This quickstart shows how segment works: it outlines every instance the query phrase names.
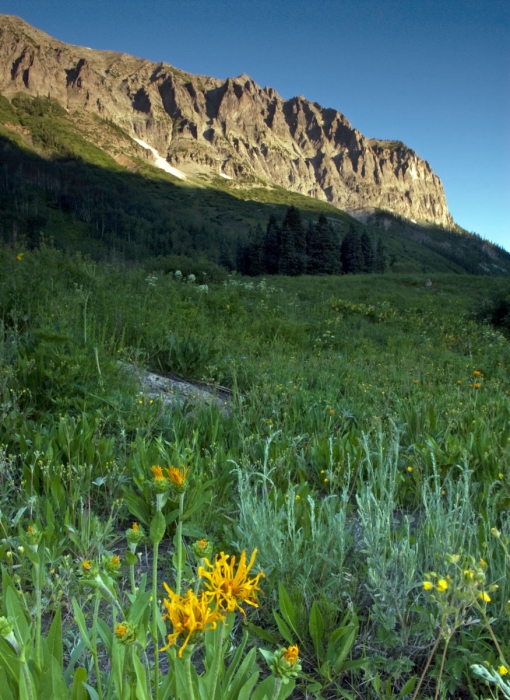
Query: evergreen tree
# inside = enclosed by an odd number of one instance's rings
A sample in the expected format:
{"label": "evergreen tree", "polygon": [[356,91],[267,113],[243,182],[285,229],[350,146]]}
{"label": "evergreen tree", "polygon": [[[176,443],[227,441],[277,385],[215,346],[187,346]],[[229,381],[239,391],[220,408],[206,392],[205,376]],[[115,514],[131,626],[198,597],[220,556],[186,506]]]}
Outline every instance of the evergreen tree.
{"label": "evergreen tree", "polygon": [[284,275],[295,276],[299,274],[300,269],[295,247],[295,237],[294,232],[289,226],[284,223],[281,229],[281,234],[279,250],[279,258],[278,273]]}
{"label": "evergreen tree", "polygon": [[375,256],[375,262],[374,266],[375,272],[380,273],[384,273],[387,267],[386,252],[384,244],[381,237],[379,237],[377,244]]}
{"label": "evergreen tree", "polygon": [[252,232],[248,246],[249,250],[246,263],[247,268],[245,274],[252,276],[258,276],[266,273],[265,258],[265,237],[260,225],[257,225],[256,229]]}
{"label": "evergreen tree", "polygon": [[343,272],[347,274],[357,274],[363,272],[364,260],[360,237],[353,223],[351,223],[349,230],[347,234],[342,242],[340,250],[340,256]]}
{"label": "evergreen tree", "polygon": [[295,274],[303,274],[306,270],[307,261],[306,260],[306,233],[299,210],[292,205],[287,211],[282,224],[282,229],[286,227],[292,232],[293,236],[294,247],[296,263],[296,270]]}
{"label": "evergreen tree", "polygon": [[360,239],[361,246],[363,258],[363,272],[368,273],[374,272],[375,262],[375,254],[373,246],[372,241],[366,230],[363,230]]}
{"label": "evergreen tree", "polygon": [[323,213],[321,213],[316,225],[308,231],[307,238],[308,272],[311,274],[334,274],[340,271],[339,251],[334,232]]}
{"label": "evergreen tree", "polygon": [[281,242],[281,231],[277,221],[273,214],[271,215],[267,226],[264,244],[264,265],[267,274],[275,275],[278,274],[279,268],[279,250]]}

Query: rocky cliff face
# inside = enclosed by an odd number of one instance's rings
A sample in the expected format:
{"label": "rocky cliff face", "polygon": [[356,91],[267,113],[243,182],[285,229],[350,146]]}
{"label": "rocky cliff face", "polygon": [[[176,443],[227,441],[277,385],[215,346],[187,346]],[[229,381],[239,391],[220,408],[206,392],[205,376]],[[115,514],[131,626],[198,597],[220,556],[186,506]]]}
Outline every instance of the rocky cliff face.
{"label": "rocky cliff face", "polygon": [[327,201],[361,219],[377,209],[385,209],[411,219],[452,226],[441,181],[433,172],[429,164],[400,142],[369,139],[352,127],[345,116],[333,109],[326,109],[301,97],[284,100],[271,88],[261,88],[246,75],[224,81],[188,74],[163,63],[155,63],[127,55],[78,47],[57,41],[15,17],[0,14],[0,92],[9,97],[21,91],[34,95],[51,95],[72,113],[88,111],[115,122],[131,135],[152,145],[172,164],[182,170],[212,172],[231,178],[233,182],[275,185]]}

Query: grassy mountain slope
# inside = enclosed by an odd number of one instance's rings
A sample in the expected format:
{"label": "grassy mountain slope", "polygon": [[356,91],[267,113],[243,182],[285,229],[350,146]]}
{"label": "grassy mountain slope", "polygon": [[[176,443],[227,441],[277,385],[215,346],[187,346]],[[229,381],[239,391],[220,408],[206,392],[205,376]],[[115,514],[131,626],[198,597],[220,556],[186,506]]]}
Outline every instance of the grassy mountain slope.
{"label": "grassy mountain slope", "polygon": [[383,236],[392,270],[406,272],[461,272],[502,274],[510,271],[510,254],[466,232],[447,231],[435,226],[424,227],[384,212],[372,216],[366,224],[361,224],[331,205],[258,180],[241,183],[214,176],[199,176],[182,181],[152,165],[147,152],[116,125],[91,114],[70,114],[53,100],[19,94],[10,101],[0,96],[0,151],[3,168],[0,202],[0,236],[6,243],[36,245],[41,233],[54,239],[57,246],[69,250],[82,250],[98,258],[112,251],[128,259],[171,254],[205,258],[234,268],[238,242],[246,239],[257,226],[264,228],[271,213],[281,219],[289,205],[297,206],[305,220],[316,220],[320,212],[325,212],[340,241],[351,224],[360,230],[364,228],[375,238]]}

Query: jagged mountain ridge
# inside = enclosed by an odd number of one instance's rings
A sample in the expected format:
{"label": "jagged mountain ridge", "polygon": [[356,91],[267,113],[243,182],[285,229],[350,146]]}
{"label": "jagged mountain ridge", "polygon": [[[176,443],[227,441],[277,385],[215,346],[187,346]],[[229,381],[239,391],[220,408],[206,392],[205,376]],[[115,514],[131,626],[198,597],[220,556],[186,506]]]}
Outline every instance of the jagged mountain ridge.
{"label": "jagged mountain ridge", "polygon": [[380,208],[410,219],[450,227],[454,226],[440,180],[433,172],[429,164],[400,142],[366,139],[339,111],[324,108],[301,97],[284,100],[271,88],[261,88],[246,75],[223,80],[188,74],[164,63],[156,63],[128,55],[73,46],[54,39],[15,16],[0,15],[0,91],[9,97],[21,91],[33,95],[50,95],[71,112],[91,112],[113,121],[129,134],[150,144],[172,164],[186,172],[211,172],[232,178],[232,184],[253,180],[259,186],[261,181],[328,202],[362,220]]}

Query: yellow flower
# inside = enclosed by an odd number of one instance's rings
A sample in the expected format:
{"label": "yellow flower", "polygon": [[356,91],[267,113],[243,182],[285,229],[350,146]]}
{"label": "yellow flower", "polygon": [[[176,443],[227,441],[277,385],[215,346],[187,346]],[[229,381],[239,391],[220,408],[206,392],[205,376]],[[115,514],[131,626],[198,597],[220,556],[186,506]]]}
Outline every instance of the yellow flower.
{"label": "yellow flower", "polygon": [[483,591],[477,596],[484,602],[491,602],[491,599],[489,595],[484,591]]}
{"label": "yellow flower", "polygon": [[283,656],[286,661],[290,664],[295,664],[298,658],[299,654],[299,650],[297,645],[293,646],[289,646],[285,652]]}
{"label": "yellow flower", "polygon": [[180,487],[184,485],[186,478],[187,472],[189,471],[189,467],[185,469],[179,469],[171,465],[170,468],[166,470],[169,480],[175,485]]}
{"label": "yellow flower", "polygon": [[134,532],[138,532],[139,530],[139,526],[137,522],[134,522],[132,526],[132,531]]}
{"label": "yellow flower", "polygon": [[334,415],[335,411],[334,409],[330,409],[329,411],[330,415]]}
{"label": "yellow flower", "polygon": [[461,385],[462,381],[461,380],[457,380],[457,385]]}
{"label": "yellow flower", "polygon": [[81,566],[84,572],[85,571],[90,571],[91,567],[91,563],[90,560],[86,559],[87,560],[82,561]]}
{"label": "yellow flower", "polygon": [[474,388],[477,389],[481,388],[481,386],[482,386],[480,382],[476,382],[474,385]]}
{"label": "yellow flower", "polygon": [[425,581],[422,583],[424,590],[428,591],[433,589],[433,584],[429,581]]}
{"label": "yellow flower", "polygon": [[419,380],[415,379],[413,381],[414,384],[418,384],[419,382]]}
{"label": "yellow flower", "polygon": [[473,373],[474,376],[478,377],[482,376],[482,372],[477,370],[476,369]]}
{"label": "yellow flower", "polygon": [[21,261],[24,256],[24,253],[21,252],[16,256],[18,261]]}
{"label": "yellow flower", "polygon": [[123,638],[125,635],[127,631],[127,627],[125,624],[121,623],[122,624],[118,624],[115,628],[115,635],[119,638]]}
{"label": "yellow flower", "polygon": [[259,572],[256,576],[249,578],[250,571],[255,561],[257,550],[255,548],[247,565],[246,562],[246,550],[242,551],[238,566],[235,572],[236,557],[227,555],[223,552],[215,558],[214,564],[210,563],[208,559],[203,559],[209,571],[202,567],[198,568],[198,576],[206,579],[205,584],[208,595],[216,599],[218,606],[223,610],[233,611],[237,608],[245,614],[239,603],[245,603],[254,607],[258,607],[257,600],[257,592],[261,589],[257,586],[264,572]]}
{"label": "yellow flower", "polygon": [[509,672],[507,668],[505,666],[501,665],[498,667],[498,671],[501,676],[507,675]]}
{"label": "yellow flower", "polygon": [[172,634],[168,635],[168,644],[159,651],[164,651],[175,644],[179,636],[186,637],[179,650],[178,655],[181,659],[183,652],[190,640],[193,633],[215,629],[218,621],[224,621],[224,615],[218,612],[218,605],[212,611],[209,606],[212,598],[204,591],[198,598],[190,588],[184,598],[175,593],[164,582],[164,586],[171,599],[164,599],[163,603],[167,611],[162,618],[170,620],[174,630]]}
{"label": "yellow flower", "polygon": [[409,467],[408,465],[407,470],[410,473],[412,473],[413,469],[410,465]]}
{"label": "yellow flower", "polygon": [[159,466],[152,466],[151,469],[152,472],[154,477],[154,481],[165,481],[165,478],[163,474],[162,468]]}
{"label": "yellow flower", "polygon": [[437,589],[439,592],[443,592],[447,590],[449,587],[448,581],[444,579],[440,579],[437,584]]}

